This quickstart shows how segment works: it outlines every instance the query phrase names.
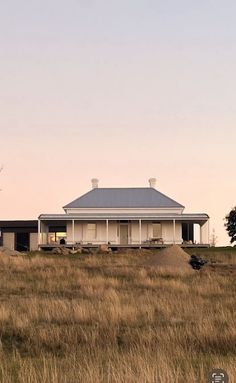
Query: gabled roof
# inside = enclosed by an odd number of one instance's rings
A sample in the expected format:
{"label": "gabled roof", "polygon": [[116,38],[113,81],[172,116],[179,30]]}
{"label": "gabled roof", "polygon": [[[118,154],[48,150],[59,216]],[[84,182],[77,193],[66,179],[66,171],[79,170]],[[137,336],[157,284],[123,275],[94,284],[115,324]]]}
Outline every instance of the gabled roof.
{"label": "gabled roof", "polygon": [[65,206],[64,205],[64,209],[73,208],[184,208],[184,206],[182,205],[151,187],[145,188],[96,188],[81,196]]}

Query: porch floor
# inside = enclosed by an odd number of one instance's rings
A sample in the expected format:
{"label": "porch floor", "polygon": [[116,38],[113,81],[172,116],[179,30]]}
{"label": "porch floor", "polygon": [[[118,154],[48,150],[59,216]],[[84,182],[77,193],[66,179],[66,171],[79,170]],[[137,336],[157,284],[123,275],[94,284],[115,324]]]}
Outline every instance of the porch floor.
{"label": "porch floor", "polygon": [[[171,244],[151,244],[143,243],[141,244],[109,244],[108,247],[109,248],[113,250],[125,248],[124,249],[156,249],[164,248],[172,246]],[[78,248],[93,249],[99,248],[100,245],[94,244],[80,244],[82,245],[74,244],[76,245],[70,244],[61,245],[59,244],[43,244],[39,245],[39,250],[49,251],[53,250],[53,249],[58,247],[62,247],[62,246],[69,249],[74,249]],[[207,248],[211,246],[208,244],[180,244],[179,246],[183,248]]]}

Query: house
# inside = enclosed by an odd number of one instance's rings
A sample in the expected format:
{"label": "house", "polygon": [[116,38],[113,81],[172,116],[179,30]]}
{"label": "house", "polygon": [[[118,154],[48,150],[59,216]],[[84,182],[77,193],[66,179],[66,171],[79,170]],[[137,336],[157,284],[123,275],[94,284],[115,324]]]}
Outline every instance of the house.
{"label": "house", "polygon": [[[38,246],[43,249],[57,246],[63,237],[67,246],[74,247],[78,245],[89,246],[97,246],[101,244],[107,244],[112,247],[160,247],[173,244],[209,246],[209,215],[201,213],[184,214],[184,206],[158,191],[156,187],[156,179],[152,177],[149,181],[149,187],[127,188],[98,188],[98,179],[92,179],[92,187],[90,191],[64,206],[64,214],[40,214],[38,221]],[[197,244],[194,236],[195,226],[199,226],[199,238]]]}

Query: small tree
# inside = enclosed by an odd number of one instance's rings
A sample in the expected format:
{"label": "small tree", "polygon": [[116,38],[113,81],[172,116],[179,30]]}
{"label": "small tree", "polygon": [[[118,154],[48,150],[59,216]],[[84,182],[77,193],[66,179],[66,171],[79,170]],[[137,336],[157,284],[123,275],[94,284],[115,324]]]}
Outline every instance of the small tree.
{"label": "small tree", "polygon": [[210,245],[213,247],[215,247],[218,239],[218,237],[215,232],[215,230],[213,227],[212,233],[210,239]]}
{"label": "small tree", "polygon": [[235,206],[225,218],[226,220],[225,226],[228,233],[229,237],[231,237],[230,241],[232,244],[235,240],[236,242],[236,208]]}

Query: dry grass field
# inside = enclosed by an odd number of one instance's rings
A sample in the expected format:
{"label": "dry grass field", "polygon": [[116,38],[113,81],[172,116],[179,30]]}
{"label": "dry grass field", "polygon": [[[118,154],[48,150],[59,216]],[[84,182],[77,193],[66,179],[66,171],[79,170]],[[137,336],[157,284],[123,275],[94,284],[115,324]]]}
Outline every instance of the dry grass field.
{"label": "dry grass field", "polygon": [[222,266],[207,266],[200,271],[180,271],[149,266],[145,265],[149,255],[134,253],[128,254],[92,255],[72,255],[65,257],[43,254],[15,257],[0,256],[0,383],[95,383],[99,382],[114,383],[165,383],[206,382],[209,371],[213,368],[224,368],[230,376],[230,383],[236,382],[236,330],[235,325],[236,289],[235,268],[227,266],[233,261],[227,254],[220,259]]}

